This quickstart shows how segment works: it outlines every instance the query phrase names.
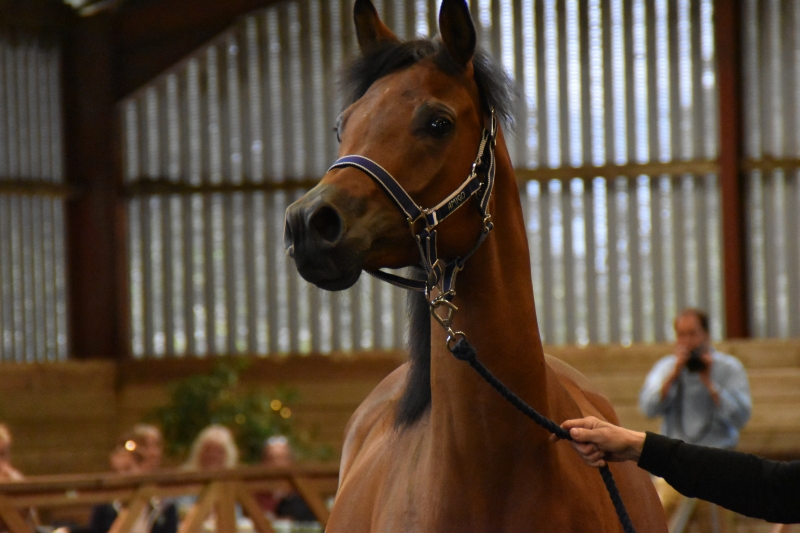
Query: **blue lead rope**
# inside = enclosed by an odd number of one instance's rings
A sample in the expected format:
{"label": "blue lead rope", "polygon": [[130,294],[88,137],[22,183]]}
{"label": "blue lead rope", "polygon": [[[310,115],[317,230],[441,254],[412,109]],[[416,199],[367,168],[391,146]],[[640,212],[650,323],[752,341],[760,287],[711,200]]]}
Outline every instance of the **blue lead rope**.
{"label": "blue lead rope", "polygon": [[[449,348],[457,359],[467,362],[488,383],[516,408],[540,426],[562,439],[573,441],[569,432],[531,407],[493,375],[477,358],[477,353],[474,347],[463,336]],[[602,477],[619,519],[625,533],[636,533],[620,495],[612,474],[606,465],[599,469]]]}

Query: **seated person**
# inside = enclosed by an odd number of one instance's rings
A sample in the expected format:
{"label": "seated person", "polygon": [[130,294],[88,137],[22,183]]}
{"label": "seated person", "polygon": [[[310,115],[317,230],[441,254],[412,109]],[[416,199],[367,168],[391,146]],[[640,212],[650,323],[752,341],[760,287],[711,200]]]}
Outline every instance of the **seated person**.
{"label": "seated person", "polygon": [[12,466],[11,461],[11,447],[12,441],[11,434],[6,425],[0,423],[0,482],[5,481],[18,481],[23,479],[24,477],[19,471]]}
{"label": "seated person", "polygon": [[143,424],[136,424],[131,431],[132,438],[137,443],[137,448],[143,459],[140,466],[143,472],[148,473],[156,471],[160,468],[163,455],[163,437],[160,429],[155,425]]}
{"label": "seated person", "polygon": [[[239,452],[233,434],[227,427],[220,425],[211,425],[204,428],[195,439],[190,449],[189,457],[182,467],[188,471],[213,471],[238,467],[239,461]],[[184,518],[197,500],[197,496],[193,495],[181,496],[176,501],[180,517]],[[242,516],[241,508],[237,504],[236,509],[237,519]]]}
{"label": "seated person", "polygon": [[[295,491],[275,490],[256,494],[257,500],[267,515],[271,518],[287,518],[297,521],[316,521],[317,518],[299,494]],[[262,450],[262,464],[279,468],[289,468],[293,462],[292,452],[287,437],[278,435],[271,437],[266,441]]]}
{"label": "seated person", "polygon": [[[12,439],[11,434],[8,428],[5,424],[0,424],[0,482],[21,481],[24,477],[11,463],[11,449]],[[29,525],[34,526],[38,526],[38,518],[35,508],[30,507],[26,514],[26,519]],[[4,522],[0,519],[0,532],[5,532],[8,528]]]}
{"label": "seated person", "polygon": [[191,446],[189,457],[183,468],[192,471],[203,471],[234,468],[239,464],[239,452],[232,433],[227,427],[220,425],[210,425],[201,431]]}
{"label": "seated person", "polygon": [[[176,533],[178,522],[177,511],[175,505],[168,501],[162,501],[157,498],[152,498],[132,528],[130,533]],[[128,475],[143,473],[142,465],[145,460],[138,450],[133,434],[126,434],[121,437],[118,444],[111,453],[109,459],[111,471],[121,475]],[[93,506],[88,527],[88,533],[107,533],[123,508],[121,501],[115,500],[114,502]]]}

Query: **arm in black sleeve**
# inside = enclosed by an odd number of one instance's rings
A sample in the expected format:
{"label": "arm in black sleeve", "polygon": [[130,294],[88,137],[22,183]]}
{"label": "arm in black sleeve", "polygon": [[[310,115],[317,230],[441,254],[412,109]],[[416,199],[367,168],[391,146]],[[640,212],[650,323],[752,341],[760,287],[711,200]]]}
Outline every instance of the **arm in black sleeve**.
{"label": "arm in black sleeve", "polygon": [[768,460],[749,454],[727,450],[693,445],[648,432],[638,465],[649,472],[664,479],[681,494],[709,501],[743,515],[778,523],[800,523],[800,461],[782,462]]}
{"label": "arm in black sleeve", "polygon": [[114,505],[110,503],[95,505],[92,509],[88,528],[91,533],[107,533],[110,529],[117,517],[118,513]]}
{"label": "arm in black sleeve", "polygon": [[176,533],[178,528],[178,515],[176,505],[170,501],[162,508],[151,529],[151,533]]}

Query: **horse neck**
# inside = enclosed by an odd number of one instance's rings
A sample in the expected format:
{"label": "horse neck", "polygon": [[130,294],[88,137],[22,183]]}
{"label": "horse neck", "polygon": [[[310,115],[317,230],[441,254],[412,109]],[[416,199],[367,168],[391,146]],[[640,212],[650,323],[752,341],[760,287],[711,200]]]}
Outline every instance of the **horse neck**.
{"label": "horse neck", "polygon": [[[515,175],[501,136],[498,140],[496,182],[490,209],[493,218],[494,230],[458,276],[455,303],[459,309],[455,316],[454,329],[462,331],[477,351],[478,359],[498,378],[525,401],[544,415],[548,414],[546,369],[535,310],[527,238]],[[520,440],[520,415],[465,362],[457,360],[445,347],[445,334],[436,321],[431,324],[432,344],[431,373],[432,395],[432,423],[444,426],[445,430],[437,433],[459,439],[461,447],[471,442],[484,448]],[[491,423],[488,434],[474,425],[481,422]],[[536,440],[547,438],[542,433]]]}

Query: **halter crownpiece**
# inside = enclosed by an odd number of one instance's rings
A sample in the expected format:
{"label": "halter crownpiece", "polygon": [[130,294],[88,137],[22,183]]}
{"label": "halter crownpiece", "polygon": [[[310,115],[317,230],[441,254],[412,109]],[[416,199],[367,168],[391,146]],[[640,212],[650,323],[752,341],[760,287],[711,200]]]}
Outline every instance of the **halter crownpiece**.
{"label": "halter crownpiece", "polygon": [[[494,150],[496,143],[497,121],[494,109],[490,109],[490,126],[482,130],[480,145],[469,175],[458,188],[435,206],[430,208],[423,208],[416,203],[391,174],[376,162],[362,155],[347,155],[338,159],[329,169],[352,167],[362,171],[380,184],[406,217],[411,232],[420,251],[420,268],[426,275],[426,280],[415,280],[378,270],[368,274],[399,287],[425,293],[433,315],[452,336],[455,332],[450,329],[453,312],[457,309],[451,302],[455,294],[455,280],[458,272],[463,269],[465,262],[479,247],[493,228],[488,206],[494,184],[496,166]],[[478,208],[485,224],[474,247],[463,257],[457,257],[448,263],[437,257],[437,226],[476,194],[478,199]],[[448,306],[448,316],[443,318],[436,314],[435,309],[442,305]],[[432,291],[438,288],[438,294],[432,300]],[[420,229],[416,229],[420,221],[424,222]],[[482,181],[484,173],[487,180]]]}

